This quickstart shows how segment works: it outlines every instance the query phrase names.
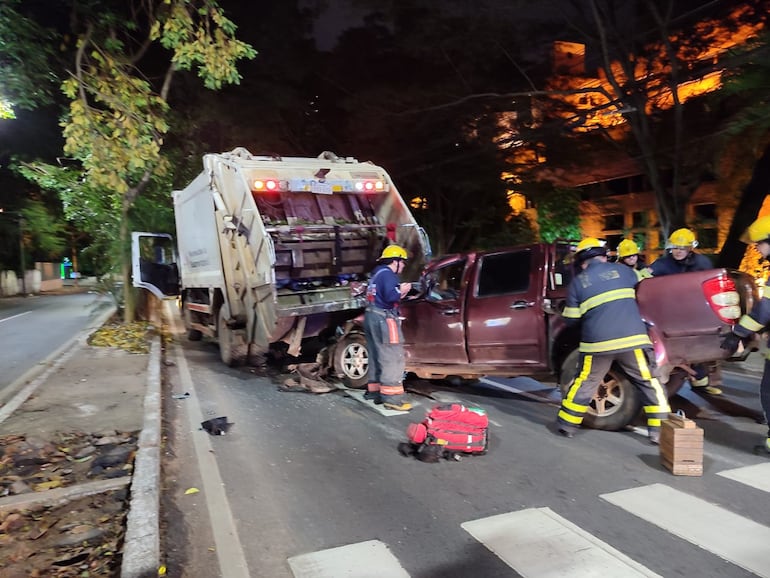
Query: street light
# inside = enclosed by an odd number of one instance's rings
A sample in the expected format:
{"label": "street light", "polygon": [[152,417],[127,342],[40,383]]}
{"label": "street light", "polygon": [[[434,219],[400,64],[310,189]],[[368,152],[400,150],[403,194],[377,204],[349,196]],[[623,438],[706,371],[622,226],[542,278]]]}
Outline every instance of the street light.
{"label": "street light", "polygon": [[12,216],[16,217],[18,223],[19,233],[19,248],[21,272],[22,292],[26,296],[26,291],[25,268],[26,270],[23,238],[24,226],[27,224],[23,216],[20,212],[6,211],[2,208],[0,208],[0,214]]}

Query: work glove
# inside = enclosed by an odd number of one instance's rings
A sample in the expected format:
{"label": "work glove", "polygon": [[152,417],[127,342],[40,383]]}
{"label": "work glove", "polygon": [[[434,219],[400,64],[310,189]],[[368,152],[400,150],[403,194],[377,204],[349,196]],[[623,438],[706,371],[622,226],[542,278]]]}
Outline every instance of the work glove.
{"label": "work glove", "polygon": [[722,341],[720,345],[721,348],[727,351],[732,355],[737,351],[738,347],[741,342],[741,338],[734,333],[730,333],[725,336]]}

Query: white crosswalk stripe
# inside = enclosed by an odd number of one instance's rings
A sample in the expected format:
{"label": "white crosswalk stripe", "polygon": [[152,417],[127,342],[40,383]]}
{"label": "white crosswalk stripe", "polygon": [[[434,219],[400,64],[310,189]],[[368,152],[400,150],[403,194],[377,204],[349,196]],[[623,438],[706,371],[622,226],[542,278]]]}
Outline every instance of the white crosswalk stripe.
{"label": "white crosswalk stripe", "polygon": [[763,463],[756,465],[728,470],[722,472],[718,472],[718,475],[740,482],[766,492],[770,492],[770,463]]}
{"label": "white crosswalk stripe", "polygon": [[384,543],[377,540],[368,541],[320,551],[289,558],[289,563],[295,578],[338,578],[342,577],[353,578],[409,578],[409,575]]}
{"label": "white crosswalk stripe", "polygon": [[[656,573],[546,507],[519,510],[462,523],[461,527],[523,578],[605,578],[609,576],[621,576],[625,578],[658,577]],[[770,542],[770,528],[727,509],[663,484],[654,484],[603,494],[598,497],[755,575],[764,578],[770,578],[767,547]],[[342,576],[357,578],[406,578],[410,576],[385,543],[376,539],[289,558],[289,564],[296,578],[335,578]],[[770,493],[770,462],[717,472],[720,476]]]}
{"label": "white crosswalk stripe", "polygon": [[617,550],[576,526],[547,508],[532,508],[463,523],[462,527],[525,578],[554,578],[558,577],[583,578],[601,578],[611,576],[622,576],[626,578],[659,576]]}
{"label": "white crosswalk stripe", "polygon": [[767,547],[770,542],[770,528],[701,499],[662,484],[653,484],[646,486],[600,495],[605,500],[655,525],[761,577],[770,578]]}

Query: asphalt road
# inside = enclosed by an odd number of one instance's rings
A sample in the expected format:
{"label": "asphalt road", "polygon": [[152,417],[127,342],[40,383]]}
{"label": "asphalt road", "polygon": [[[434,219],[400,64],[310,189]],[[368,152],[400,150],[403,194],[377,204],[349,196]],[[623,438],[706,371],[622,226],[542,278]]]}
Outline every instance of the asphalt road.
{"label": "asphalt road", "polygon": [[69,344],[73,336],[77,334],[96,318],[110,303],[109,299],[96,293],[74,293],[68,294],[5,298],[0,299],[0,383],[0,398],[8,393],[8,388],[23,378],[27,378],[48,360],[54,357]]}
{"label": "asphalt road", "polygon": [[[701,477],[674,476],[660,465],[658,449],[635,431],[611,432],[587,430],[569,441],[548,430],[557,412],[558,396],[553,386],[526,380],[500,380],[503,390],[486,383],[457,389],[442,383],[409,382],[416,405],[411,414],[386,416],[343,392],[320,395],[279,392],[280,377],[267,372],[223,367],[213,344],[181,342],[169,350],[165,404],[173,428],[167,453],[168,535],[174,535],[167,565],[171,576],[404,576],[427,578],[518,576],[674,576],[727,577],[770,576],[770,557],[764,540],[770,538],[770,502],[767,498],[770,460],[751,451],[767,431],[756,419],[756,380],[725,374],[725,414],[713,401],[685,389],[674,401],[705,430],[704,473]],[[489,454],[430,465],[399,455],[397,447],[409,422],[419,421],[432,404],[454,401],[484,407],[491,418]],[[225,436],[212,436],[199,428],[200,420],[221,416],[233,424]],[[172,394],[191,393],[182,400]],[[185,493],[194,486],[200,493]]]}

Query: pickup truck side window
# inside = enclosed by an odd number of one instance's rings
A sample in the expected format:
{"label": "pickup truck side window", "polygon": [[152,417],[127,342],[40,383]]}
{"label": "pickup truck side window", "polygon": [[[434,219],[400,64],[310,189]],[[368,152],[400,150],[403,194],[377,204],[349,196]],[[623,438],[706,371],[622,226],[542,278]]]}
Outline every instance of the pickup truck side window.
{"label": "pickup truck side window", "polygon": [[455,262],[434,271],[431,275],[432,281],[428,296],[429,300],[438,301],[449,299],[457,299],[460,295],[463,273],[465,266],[465,260]]}
{"label": "pickup truck side window", "polygon": [[483,297],[527,292],[530,284],[532,254],[530,250],[507,253],[492,254],[482,257],[479,275],[477,297]]}

